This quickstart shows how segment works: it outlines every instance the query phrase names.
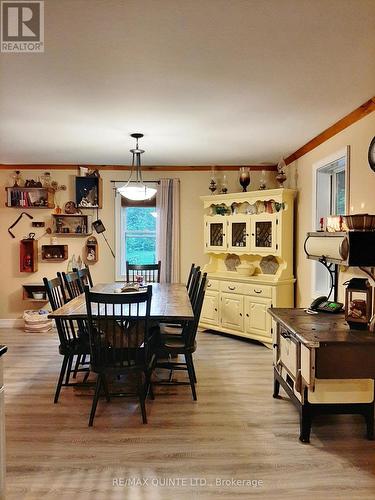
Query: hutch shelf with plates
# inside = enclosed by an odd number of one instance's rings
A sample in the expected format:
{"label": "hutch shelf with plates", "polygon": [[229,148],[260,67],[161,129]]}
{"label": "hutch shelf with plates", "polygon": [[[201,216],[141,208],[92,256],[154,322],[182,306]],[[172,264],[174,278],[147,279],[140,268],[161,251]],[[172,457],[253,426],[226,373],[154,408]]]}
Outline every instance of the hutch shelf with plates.
{"label": "hutch shelf with plates", "polygon": [[270,348],[272,343],[273,320],[267,311],[269,307],[294,307],[293,248],[293,215],[295,191],[288,189],[272,189],[256,191],[206,196],[201,197],[204,205],[204,251],[209,257],[209,263],[203,268],[208,274],[209,281],[200,320],[200,326],[204,329],[217,331],[258,340]]}

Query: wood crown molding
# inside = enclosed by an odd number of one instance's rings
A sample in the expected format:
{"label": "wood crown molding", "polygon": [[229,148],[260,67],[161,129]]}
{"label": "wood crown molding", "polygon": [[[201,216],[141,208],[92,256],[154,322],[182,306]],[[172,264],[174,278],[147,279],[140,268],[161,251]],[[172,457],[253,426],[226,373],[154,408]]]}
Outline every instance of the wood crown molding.
{"label": "wood crown molding", "polygon": [[348,127],[374,111],[375,111],[375,96],[374,96],[350,113],[322,132],[286,158],[285,159],[286,166],[314,149]]}
{"label": "wood crown molding", "polygon": [[[248,167],[252,171],[277,171],[277,165],[268,164],[266,165],[214,165],[210,166],[198,165],[197,166],[191,165],[169,165],[158,165],[152,166],[142,165],[142,171],[157,171],[161,172],[168,171],[210,171],[213,166],[216,171],[233,171],[237,170],[241,167]],[[54,170],[76,170],[81,166],[86,168],[97,169],[103,171],[108,171],[131,170],[131,165],[76,165],[68,164],[64,165],[48,164],[27,164],[23,165],[19,164],[0,164],[0,170],[41,170],[45,171]]]}

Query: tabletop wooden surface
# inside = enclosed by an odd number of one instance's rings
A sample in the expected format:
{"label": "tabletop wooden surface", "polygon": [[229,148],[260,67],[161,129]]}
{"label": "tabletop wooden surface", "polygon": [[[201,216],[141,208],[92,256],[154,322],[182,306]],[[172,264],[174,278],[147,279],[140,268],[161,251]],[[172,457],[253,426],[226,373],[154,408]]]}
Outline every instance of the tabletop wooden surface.
{"label": "tabletop wooden surface", "polygon": [[331,343],[364,344],[370,344],[375,345],[375,333],[365,330],[351,330],[345,320],[344,313],[333,314],[321,312],[313,315],[305,313],[304,309],[282,308],[271,308],[267,310],[276,321],[293,334],[304,344],[311,347],[317,347],[322,343],[326,344]]}
{"label": "tabletop wooden surface", "polygon": [[[152,283],[152,289],[151,312],[151,318],[156,320],[173,321],[192,320],[194,316],[186,287],[184,284],[162,284]],[[71,319],[83,319],[87,317],[86,307],[84,294],[82,294],[49,315],[50,318]],[[115,283],[99,284],[95,285],[91,290],[103,293],[114,293],[114,290],[122,287],[124,283],[114,282]]]}

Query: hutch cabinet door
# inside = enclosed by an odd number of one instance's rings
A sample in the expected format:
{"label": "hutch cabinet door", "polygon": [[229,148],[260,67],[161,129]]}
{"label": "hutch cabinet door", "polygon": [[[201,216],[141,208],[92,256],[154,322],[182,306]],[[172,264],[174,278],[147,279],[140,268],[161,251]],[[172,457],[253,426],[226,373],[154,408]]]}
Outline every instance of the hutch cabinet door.
{"label": "hutch cabinet door", "polygon": [[213,291],[206,291],[203,305],[200,320],[202,323],[206,323],[214,325],[219,325],[219,292]]}
{"label": "hutch cabinet door", "polygon": [[228,329],[233,330],[243,331],[244,323],[243,318],[244,300],[244,296],[228,293],[221,293],[221,326]]}
{"label": "hutch cabinet door", "polygon": [[254,333],[263,336],[270,336],[271,332],[271,317],[266,310],[271,306],[271,299],[250,297],[246,297],[245,302],[246,331],[248,333]]}
{"label": "hutch cabinet door", "polygon": [[216,251],[221,251],[226,250],[227,246],[226,234],[227,224],[227,218],[224,216],[206,216],[205,219],[205,250]]}
{"label": "hutch cabinet door", "polygon": [[228,236],[227,240],[228,250],[233,252],[246,251],[250,251],[250,220],[249,216],[234,215],[228,218]]}
{"label": "hutch cabinet door", "polygon": [[257,254],[264,254],[268,255],[273,254],[279,255],[280,251],[278,240],[278,218],[277,214],[261,214],[259,215],[255,215],[251,217],[251,230],[250,245],[251,251]]}

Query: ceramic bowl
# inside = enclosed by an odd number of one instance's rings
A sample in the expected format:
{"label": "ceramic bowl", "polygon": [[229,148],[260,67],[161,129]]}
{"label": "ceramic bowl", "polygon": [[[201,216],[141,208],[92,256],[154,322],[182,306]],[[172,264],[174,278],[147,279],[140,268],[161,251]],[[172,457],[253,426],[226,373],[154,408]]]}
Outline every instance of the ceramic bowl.
{"label": "ceramic bowl", "polygon": [[236,269],[238,274],[242,276],[251,276],[254,274],[255,270],[255,266],[251,264],[239,264]]}

